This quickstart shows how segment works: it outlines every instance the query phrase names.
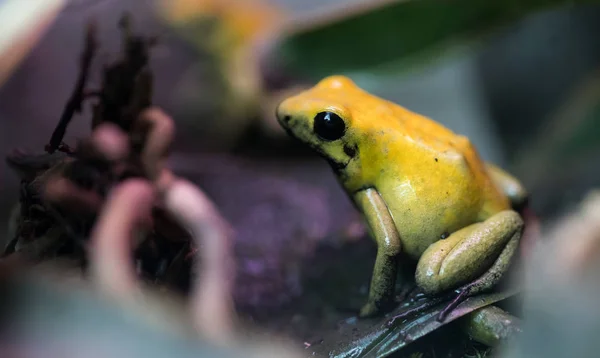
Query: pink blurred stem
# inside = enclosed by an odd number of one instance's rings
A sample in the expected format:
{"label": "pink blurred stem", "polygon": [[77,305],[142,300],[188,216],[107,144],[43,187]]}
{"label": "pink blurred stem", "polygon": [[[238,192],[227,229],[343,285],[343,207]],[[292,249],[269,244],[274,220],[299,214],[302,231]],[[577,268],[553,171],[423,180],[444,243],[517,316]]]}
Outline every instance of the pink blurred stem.
{"label": "pink blurred stem", "polygon": [[235,276],[235,269],[231,245],[230,230],[228,225],[207,197],[191,183],[177,179],[165,194],[165,207],[181,225],[190,230],[201,255],[198,263],[196,281],[193,294],[190,302],[195,324],[199,332],[215,340],[223,342],[230,340],[234,332],[235,316],[235,310],[232,295],[232,287]]}
{"label": "pink blurred stem", "polygon": [[152,181],[158,180],[164,167],[167,154],[174,137],[175,127],[171,118],[161,110],[157,108],[151,108],[142,113],[137,121],[136,125],[150,127],[146,137],[146,143],[141,154],[141,159],[145,172]]}
{"label": "pink blurred stem", "polygon": [[155,198],[153,187],[149,182],[137,179],[131,179],[118,186],[110,195],[103,209],[93,230],[91,238],[92,242],[92,248],[90,252],[91,270],[93,279],[107,292],[121,298],[131,297],[137,290],[137,280],[131,257],[131,247],[136,236],[150,219],[151,211]]}

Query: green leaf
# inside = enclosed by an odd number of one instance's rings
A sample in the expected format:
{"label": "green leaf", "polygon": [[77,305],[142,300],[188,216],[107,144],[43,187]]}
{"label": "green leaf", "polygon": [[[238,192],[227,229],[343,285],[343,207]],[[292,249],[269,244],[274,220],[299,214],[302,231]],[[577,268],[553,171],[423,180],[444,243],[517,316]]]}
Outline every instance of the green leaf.
{"label": "green leaf", "polygon": [[[358,320],[352,324],[347,324],[323,339],[323,342],[315,346],[312,352],[315,356],[325,356],[339,358],[360,358],[386,357],[418,339],[451,322],[476,310],[503,300],[517,293],[517,288],[501,292],[481,295],[468,298],[449,314],[443,322],[437,322],[437,316],[446,306],[448,302],[440,303],[413,317],[395,321],[392,325],[388,325],[389,317],[367,320]],[[409,305],[402,305],[389,315],[396,316],[424,302],[420,301]]]}
{"label": "green leaf", "polygon": [[380,1],[370,5],[363,5],[355,11],[342,8],[336,13],[345,12],[340,16],[328,16],[316,21],[300,20],[277,40],[267,57],[287,72],[314,80],[333,74],[343,74],[381,69],[385,71],[403,69],[440,59],[442,53],[449,53],[476,43],[484,36],[533,12],[554,6],[578,3],[585,3],[590,1],[541,0],[524,2],[515,0],[499,1],[457,0],[453,1]]}

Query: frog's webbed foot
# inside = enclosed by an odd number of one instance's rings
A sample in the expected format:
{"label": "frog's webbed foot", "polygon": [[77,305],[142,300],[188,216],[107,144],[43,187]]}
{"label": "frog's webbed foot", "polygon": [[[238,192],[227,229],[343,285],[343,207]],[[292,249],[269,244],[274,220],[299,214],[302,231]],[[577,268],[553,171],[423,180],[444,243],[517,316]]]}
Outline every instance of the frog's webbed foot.
{"label": "frog's webbed foot", "polygon": [[378,315],[383,314],[393,309],[397,305],[397,301],[392,299],[386,299],[388,300],[376,301],[369,301],[364,305],[362,307],[359,313],[359,318],[370,318]]}
{"label": "frog's webbed foot", "polygon": [[361,309],[359,315],[359,317],[363,318],[367,318],[375,316],[380,312],[380,310],[374,302],[367,302]]}

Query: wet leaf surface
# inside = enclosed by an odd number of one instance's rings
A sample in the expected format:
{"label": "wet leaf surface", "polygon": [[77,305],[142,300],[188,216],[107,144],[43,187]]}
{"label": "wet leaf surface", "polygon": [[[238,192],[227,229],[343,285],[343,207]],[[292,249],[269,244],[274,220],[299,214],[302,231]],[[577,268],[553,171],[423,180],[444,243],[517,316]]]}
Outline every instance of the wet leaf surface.
{"label": "wet leaf surface", "polygon": [[461,304],[442,322],[437,321],[437,316],[446,306],[447,302],[442,303],[424,312],[400,321],[395,321],[390,325],[390,318],[423,303],[426,299],[411,301],[406,302],[393,312],[379,319],[373,320],[356,320],[344,326],[338,331],[332,333],[329,338],[324,338],[322,344],[316,346],[313,352],[318,356],[341,357],[386,357],[398,351],[410,343],[459,318],[480,308],[496,303],[513,295],[515,290],[476,296],[466,300]]}

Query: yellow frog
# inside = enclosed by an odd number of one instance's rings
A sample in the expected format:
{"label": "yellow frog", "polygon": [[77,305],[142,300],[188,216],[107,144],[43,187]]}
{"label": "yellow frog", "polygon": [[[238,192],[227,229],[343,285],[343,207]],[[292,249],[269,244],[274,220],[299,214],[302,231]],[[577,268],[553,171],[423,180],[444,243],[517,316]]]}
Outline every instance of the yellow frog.
{"label": "yellow frog", "polygon": [[483,161],[467,138],[456,134],[432,120],[365,92],[345,76],[332,76],[324,79],[314,87],[283,101],[277,108],[277,120],[289,134],[313,148],[329,162],[343,187],[364,216],[378,249],[367,302],[359,313],[363,317],[378,314],[393,302],[399,255],[418,260],[415,277],[416,283],[425,293],[435,295],[453,290],[461,297],[466,297],[491,289],[506,272],[519,245],[525,223],[515,209],[527,201],[526,191],[517,180],[499,168]]}

